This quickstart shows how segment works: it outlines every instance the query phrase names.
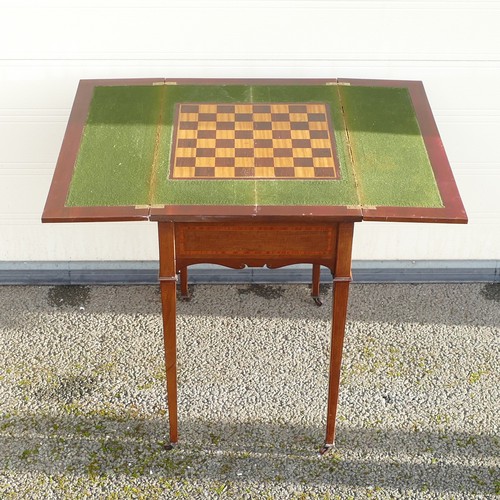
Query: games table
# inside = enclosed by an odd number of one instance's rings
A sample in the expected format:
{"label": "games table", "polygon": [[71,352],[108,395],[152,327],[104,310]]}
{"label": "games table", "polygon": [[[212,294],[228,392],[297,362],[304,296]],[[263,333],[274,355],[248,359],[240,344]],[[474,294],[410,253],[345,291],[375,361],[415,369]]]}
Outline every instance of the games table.
{"label": "games table", "polygon": [[235,268],[262,266],[273,268],[300,263],[312,263],[312,294],[319,305],[319,266],[329,267],[333,276],[333,310],[325,443],[321,452],[333,447],[342,353],[351,271],[351,257],[354,223],[364,221],[467,223],[467,218],[421,81],[346,80],[255,80],[127,79],[123,80],[82,80],[79,85],[42,218],[43,222],[128,221],[154,221],[158,223],[160,268],[159,275],[162,305],[170,439],[172,445],[178,441],[176,359],[176,283],[180,274],[181,296],[188,297],[187,267],[197,263],[213,263]]}

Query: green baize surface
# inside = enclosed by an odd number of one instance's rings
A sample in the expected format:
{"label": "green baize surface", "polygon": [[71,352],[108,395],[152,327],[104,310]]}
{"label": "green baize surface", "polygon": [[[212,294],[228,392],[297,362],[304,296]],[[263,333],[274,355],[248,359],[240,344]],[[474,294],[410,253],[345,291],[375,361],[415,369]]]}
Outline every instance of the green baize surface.
{"label": "green baize surface", "polygon": [[[176,205],[294,205],[440,207],[442,204],[408,91],[400,88],[335,85],[248,86],[242,85],[156,85],[152,86],[116,86],[96,87],[90,108],[67,201],[67,206]],[[169,173],[174,111],[175,104],[180,102],[322,102],[330,105],[340,170],[340,179],[331,180],[271,179],[200,180],[170,179]]]}

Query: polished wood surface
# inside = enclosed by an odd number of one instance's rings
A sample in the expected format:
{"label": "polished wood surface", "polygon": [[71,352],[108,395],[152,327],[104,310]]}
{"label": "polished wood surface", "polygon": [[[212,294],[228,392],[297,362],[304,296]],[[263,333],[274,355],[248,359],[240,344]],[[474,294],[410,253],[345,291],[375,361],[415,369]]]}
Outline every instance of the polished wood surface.
{"label": "polished wood surface", "polygon": [[177,443],[178,437],[177,412],[177,378],[176,355],[176,273],[175,250],[174,224],[166,222],[158,224],[160,257],[160,269],[159,273],[162,307],[165,363],[167,387],[167,394],[169,421],[170,430],[169,435],[171,444]]}
{"label": "polished wood surface", "polygon": [[334,443],[336,418],[338,403],[343,345],[347,312],[349,288],[351,280],[351,260],[354,223],[340,223],[338,229],[338,244],[334,274],[333,308],[331,342],[327,412],[325,446],[330,448]]}
{"label": "polished wood surface", "polygon": [[288,261],[292,260],[296,263],[304,262],[309,263],[314,261],[331,268],[336,242],[336,228],[335,224],[265,223],[250,222],[232,223],[175,223],[178,268],[195,263],[218,263],[221,259],[226,262],[240,259],[243,265],[248,259],[253,262],[260,261],[260,265],[269,264],[274,267],[278,267],[281,260]]}
{"label": "polished wood surface", "polygon": [[254,223],[250,222],[232,223],[207,223],[197,222],[189,223],[159,222],[160,262],[160,281],[163,311],[165,356],[171,445],[178,441],[175,302],[176,298],[176,275],[180,274],[181,294],[183,298],[189,298],[187,274],[189,265],[202,262],[213,263],[235,268],[268,266],[274,268],[300,263],[313,263],[312,295],[319,306],[320,264],[331,269],[334,281],[332,331],[331,340],[330,373],[328,395],[325,444],[323,451],[333,446],[338,400],[343,341],[347,309],[348,291],[351,278],[351,255],[354,221],[337,221],[329,224],[311,223]]}

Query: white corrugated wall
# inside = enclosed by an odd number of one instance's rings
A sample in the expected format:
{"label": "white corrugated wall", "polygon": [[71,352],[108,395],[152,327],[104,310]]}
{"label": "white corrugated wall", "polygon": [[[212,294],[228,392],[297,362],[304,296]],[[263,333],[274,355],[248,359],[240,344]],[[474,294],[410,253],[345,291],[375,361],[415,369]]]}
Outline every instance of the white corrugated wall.
{"label": "white corrugated wall", "polygon": [[138,261],[157,259],[155,224],[142,223],[41,225],[40,218],[77,84],[80,78],[143,77],[348,77],[394,79],[415,79],[423,81],[470,219],[469,226],[366,223],[356,225],[354,260],[500,260],[500,1],[469,1],[293,0],[184,0],[84,0],[0,1],[0,262],[33,261]]}

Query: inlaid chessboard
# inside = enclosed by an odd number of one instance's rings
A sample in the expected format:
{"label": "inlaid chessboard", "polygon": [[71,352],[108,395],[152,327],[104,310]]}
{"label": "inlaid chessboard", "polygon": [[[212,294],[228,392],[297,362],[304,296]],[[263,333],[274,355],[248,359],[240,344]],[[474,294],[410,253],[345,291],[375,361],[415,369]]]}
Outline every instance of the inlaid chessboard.
{"label": "inlaid chessboard", "polygon": [[176,179],[335,179],[340,176],[336,158],[335,143],[329,115],[329,106],[323,103],[181,103],[176,106],[170,177]]}

